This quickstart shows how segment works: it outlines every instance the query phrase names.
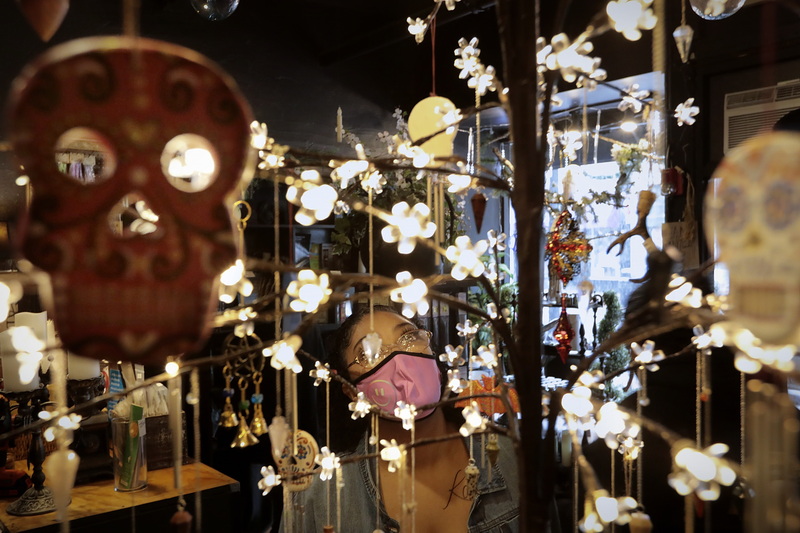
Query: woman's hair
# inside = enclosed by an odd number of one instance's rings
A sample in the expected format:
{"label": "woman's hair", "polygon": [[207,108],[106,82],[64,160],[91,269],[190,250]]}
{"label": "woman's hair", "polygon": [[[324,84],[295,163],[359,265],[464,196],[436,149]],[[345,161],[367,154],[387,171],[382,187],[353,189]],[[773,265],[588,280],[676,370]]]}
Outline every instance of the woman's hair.
{"label": "woman's hair", "polygon": [[[329,413],[331,424],[336,430],[331,432],[331,441],[328,445],[330,449],[338,453],[346,451],[353,451],[359,440],[367,430],[369,425],[369,417],[360,418],[353,420],[348,405],[352,400],[345,394],[344,388],[349,386],[343,383],[342,386],[331,386]],[[353,312],[328,339],[328,363],[332,371],[351,382],[346,353],[353,339],[353,333],[355,329],[362,320],[369,317],[370,308],[367,304],[356,308]],[[384,305],[373,305],[373,312],[387,312],[405,318],[396,308]],[[443,407],[447,420],[457,420],[460,414],[449,405]],[[443,363],[439,363],[440,370],[442,375],[442,387],[446,381],[447,368]],[[415,325],[421,328],[421,324],[411,321]],[[324,406],[322,420],[324,420]]]}

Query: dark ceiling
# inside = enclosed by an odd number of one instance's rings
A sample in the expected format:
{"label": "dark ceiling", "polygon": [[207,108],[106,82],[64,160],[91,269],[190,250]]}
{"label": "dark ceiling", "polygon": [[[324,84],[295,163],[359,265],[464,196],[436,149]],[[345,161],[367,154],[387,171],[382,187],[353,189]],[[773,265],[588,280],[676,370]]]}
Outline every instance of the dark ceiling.
{"label": "dark ceiling", "polygon": [[[390,114],[396,107],[407,111],[433,91],[454,101],[459,108],[474,105],[474,95],[452,65],[458,38],[479,38],[483,63],[494,65],[502,79],[502,66],[493,1],[489,0],[461,0],[454,11],[440,10],[435,29],[422,44],[417,44],[407,30],[407,17],[426,17],[435,4],[432,0],[387,1],[375,0],[241,0],[232,15],[223,21],[210,21],[195,13],[189,0],[141,0],[141,35],[193,48],[215,61],[236,80],[259,120],[266,122],[278,142],[301,147],[331,148],[335,146],[336,109],[342,107],[345,127],[368,139],[395,126]],[[73,0],[63,24],[49,43],[43,43],[24,19],[14,1],[0,1],[0,99],[5,103],[11,82],[26,64],[50,47],[76,38],[122,33],[122,0]],[[621,51],[618,38],[604,45],[604,37],[594,42],[605,65],[617,78],[649,71],[649,44],[645,41]],[[12,186],[17,173],[8,153],[0,155],[0,220],[8,220],[21,200],[19,187]],[[604,0],[583,0],[574,4],[566,23],[568,33],[577,34],[604,4]],[[553,2],[543,2],[543,29],[548,32]],[[0,140],[7,137],[5,120],[0,127]]]}

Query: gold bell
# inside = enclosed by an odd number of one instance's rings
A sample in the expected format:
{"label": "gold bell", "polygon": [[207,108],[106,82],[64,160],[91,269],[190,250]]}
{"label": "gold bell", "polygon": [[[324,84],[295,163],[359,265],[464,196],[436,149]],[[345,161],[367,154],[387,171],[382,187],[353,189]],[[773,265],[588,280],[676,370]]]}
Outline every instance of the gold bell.
{"label": "gold bell", "polygon": [[238,426],[239,421],[237,416],[233,409],[232,405],[229,398],[227,398],[222,412],[220,416],[219,426],[221,427],[230,428]]}
{"label": "gold bell", "polygon": [[268,431],[268,425],[263,415],[263,412],[260,404],[256,404],[254,407],[254,415],[252,420],[250,424],[250,431],[256,436],[260,436],[266,434]]}
{"label": "gold bell", "polygon": [[242,448],[254,445],[259,443],[259,439],[251,432],[244,417],[239,417],[239,429],[236,436],[231,443],[231,448]]}

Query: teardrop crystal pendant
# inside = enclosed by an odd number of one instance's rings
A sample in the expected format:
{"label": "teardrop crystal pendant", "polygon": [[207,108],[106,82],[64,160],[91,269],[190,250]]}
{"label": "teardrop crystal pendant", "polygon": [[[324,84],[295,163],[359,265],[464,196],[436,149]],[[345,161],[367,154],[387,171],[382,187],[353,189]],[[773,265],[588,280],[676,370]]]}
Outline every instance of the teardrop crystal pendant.
{"label": "teardrop crystal pendant", "polygon": [[718,20],[726,18],[738,12],[744,4],[746,0],[690,0],[690,4],[694,12],[703,19],[710,20]]}
{"label": "teardrop crystal pendant", "polygon": [[683,63],[687,63],[689,59],[689,53],[691,48],[693,37],[693,30],[688,24],[682,24],[673,31],[673,36],[682,61]]}

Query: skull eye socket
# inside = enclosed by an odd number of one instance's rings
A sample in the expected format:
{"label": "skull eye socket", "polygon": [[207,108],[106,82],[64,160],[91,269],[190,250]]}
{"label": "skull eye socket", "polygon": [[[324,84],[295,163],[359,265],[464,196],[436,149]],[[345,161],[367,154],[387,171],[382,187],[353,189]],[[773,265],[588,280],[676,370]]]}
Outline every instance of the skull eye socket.
{"label": "skull eye socket", "polygon": [[54,148],[55,156],[54,160],[59,172],[77,182],[86,185],[102,182],[107,179],[113,174],[117,164],[116,154],[107,138],[94,129],[82,127],[76,127],[68,130],[59,137]]}
{"label": "skull eye socket", "polygon": [[731,187],[726,189],[720,194],[719,213],[719,221],[720,227],[728,231],[737,231],[743,227],[749,216],[749,207],[746,194],[742,190],[737,187]]}
{"label": "skull eye socket", "polygon": [[166,144],[161,157],[162,170],[169,183],[179,190],[185,192],[198,192],[206,189],[214,182],[218,173],[218,158],[212,144],[204,137],[194,134],[180,134],[172,139]]}
{"label": "skull eye socket", "polygon": [[763,207],[766,223],[774,229],[780,230],[784,229],[794,221],[797,215],[798,204],[796,192],[790,183],[782,182],[778,182],[769,186],[765,194]]}

